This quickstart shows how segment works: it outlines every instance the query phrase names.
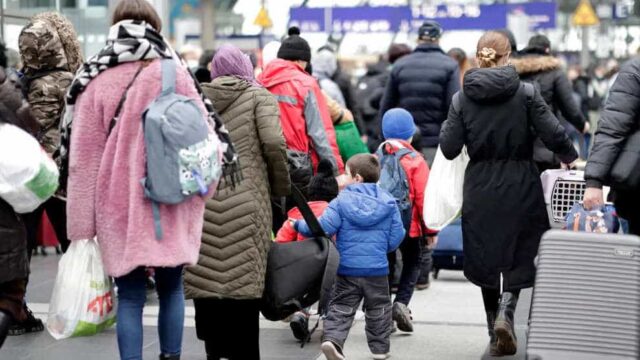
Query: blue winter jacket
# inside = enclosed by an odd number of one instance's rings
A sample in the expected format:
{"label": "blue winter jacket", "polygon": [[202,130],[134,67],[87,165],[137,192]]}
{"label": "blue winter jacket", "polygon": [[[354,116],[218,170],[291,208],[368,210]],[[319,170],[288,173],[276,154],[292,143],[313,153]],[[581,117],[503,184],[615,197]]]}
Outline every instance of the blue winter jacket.
{"label": "blue winter jacket", "polygon": [[[340,256],[340,262],[338,274],[343,276],[364,277],[385,276],[389,273],[387,257],[387,253],[395,251],[403,240],[405,232],[395,200],[390,194],[372,183],[349,185],[329,205],[319,220],[322,227],[330,237],[337,233],[336,242]],[[297,221],[295,225],[296,229],[305,236],[312,236],[311,232],[305,221]]]}

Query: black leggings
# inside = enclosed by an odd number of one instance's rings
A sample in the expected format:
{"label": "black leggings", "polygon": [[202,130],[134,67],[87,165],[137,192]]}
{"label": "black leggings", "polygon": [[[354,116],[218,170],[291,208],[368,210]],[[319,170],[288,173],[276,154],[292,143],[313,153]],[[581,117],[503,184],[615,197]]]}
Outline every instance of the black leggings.
{"label": "black leggings", "polygon": [[[208,360],[218,360],[222,358],[233,360],[260,360],[259,339],[259,318],[260,300],[208,299],[194,299],[196,327],[197,335],[200,340],[204,340]],[[241,345],[237,345],[239,340]]]}
{"label": "black leggings", "polygon": [[[482,288],[482,294],[484,306],[486,312],[497,312],[500,298],[501,294],[499,289]],[[510,292],[516,296],[519,296],[520,290],[515,290]]]}

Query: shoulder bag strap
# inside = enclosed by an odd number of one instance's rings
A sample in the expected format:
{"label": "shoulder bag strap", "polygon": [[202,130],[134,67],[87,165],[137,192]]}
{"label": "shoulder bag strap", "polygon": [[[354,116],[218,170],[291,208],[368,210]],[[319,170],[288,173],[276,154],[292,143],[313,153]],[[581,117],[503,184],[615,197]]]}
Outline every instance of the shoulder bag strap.
{"label": "shoulder bag strap", "polygon": [[316,217],[308,205],[306,200],[304,196],[300,190],[296,185],[292,184],[292,197],[296,205],[300,211],[304,219],[315,237],[322,237],[327,238],[326,234],[320,225]]}
{"label": "shoulder bag strap", "polygon": [[161,62],[162,74],[162,94],[165,95],[170,94],[175,92],[176,76],[176,60],[172,58],[167,59],[163,59]]}
{"label": "shoulder bag strap", "polygon": [[127,86],[118,104],[114,115],[110,122],[109,128],[107,137],[109,136],[113,130],[118,120],[126,99],[128,92],[132,86],[138,76],[146,65],[147,64],[142,64],[138,69],[132,79]]}

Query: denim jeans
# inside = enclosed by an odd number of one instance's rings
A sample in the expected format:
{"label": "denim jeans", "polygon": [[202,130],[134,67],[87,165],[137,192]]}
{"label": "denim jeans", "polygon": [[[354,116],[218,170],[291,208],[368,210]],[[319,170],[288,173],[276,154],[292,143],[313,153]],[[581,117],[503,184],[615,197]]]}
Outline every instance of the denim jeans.
{"label": "denim jeans", "polygon": [[[394,302],[399,302],[408,306],[411,299],[422,268],[421,265],[423,242],[422,238],[412,238],[406,237],[401,244],[399,248],[402,255],[402,269],[398,288]],[[395,253],[390,253],[388,256],[390,271],[390,283],[395,271],[396,258]]]}
{"label": "denim jeans", "polygon": [[[146,275],[145,268],[140,267],[126,275],[115,279],[118,290],[117,335],[121,360],[142,360],[143,332],[142,315],[146,297]],[[172,268],[155,268],[155,275],[156,285],[160,307],[158,321],[158,329],[161,353],[165,355],[179,355],[181,351],[185,307],[182,274],[182,266]]]}

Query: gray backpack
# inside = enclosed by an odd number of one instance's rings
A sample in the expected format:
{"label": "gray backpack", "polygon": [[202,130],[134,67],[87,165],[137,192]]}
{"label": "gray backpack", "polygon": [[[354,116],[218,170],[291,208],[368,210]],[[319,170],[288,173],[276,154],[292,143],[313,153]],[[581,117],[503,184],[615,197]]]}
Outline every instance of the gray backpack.
{"label": "gray backpack", "polygon": [[[158,240],[162,239],[163,233],[161,225],[159,204],[175,205],[183,202],[193,195],[207,196],[210,185],[218,181],[222,173],[221,152],[221,145],[217,136],[208,125],[205,115],[194,100],[175,92],[177,60],[164,58],[161,62],[162,74],[162,92],[147,108],[143,114],[143,124],[146,153],[146,177],[141,180],[145,195],[152,203],[156,236]],[[126,99],[126,90],[122,99]]]}

